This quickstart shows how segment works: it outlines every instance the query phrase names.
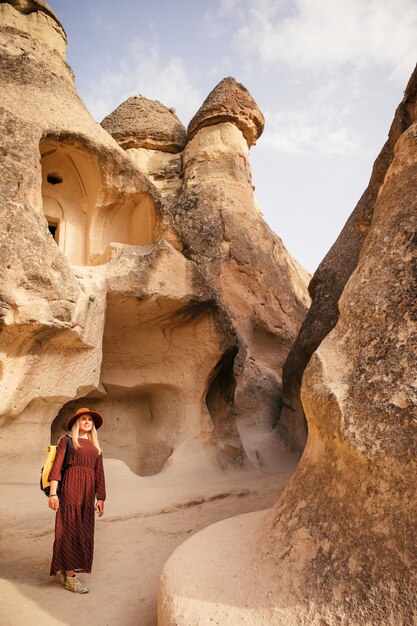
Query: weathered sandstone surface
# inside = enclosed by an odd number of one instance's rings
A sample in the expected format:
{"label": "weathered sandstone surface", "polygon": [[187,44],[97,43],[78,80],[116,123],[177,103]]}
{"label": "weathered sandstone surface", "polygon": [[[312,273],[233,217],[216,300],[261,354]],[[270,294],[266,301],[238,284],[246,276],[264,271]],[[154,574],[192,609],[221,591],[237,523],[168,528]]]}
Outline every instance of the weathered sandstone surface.
{"label": "weathered sandstone surface", "polygon": [[312,354],[335,325],[339,316],[338,301],[348,280],[357,265],[360,251],[369,228],[378,196],[384,183],[385,177],[395,155],[395,147],[399,138],[417,119],[416,103],[417,99],[417,70],[415,70],[410,79],[389,131],[388,138],[375,162],[368,186],[334,244],[317,269],[309,285],[309,292],[312,299],[312,303],[283,367],[283,396],[277,431],[292,450],[303,450],[307,436],[307,426],[300,396],[300,392],[303,373]]}
{"label": "weathered sandstone surface", "polygon": [[140,96],[131,97],[98,125],[76,94],[73,75],[65,60],[66,34],[46,2],[0,2],[0,125],[3,139],[0,157],[1,232],[0,263],[1,366],[0,429],[2,457],[32,454],[38,458],[51,434],[55,441],[68,417],[78,406],[89,406],[103,412],[107,424],[101,435],[105,455],[125,461],[133,472],[145,476],[159,473],[178,448],[186,460],[192,441],[197,440],[200,456],[221,468],[248,463],[266,466],[273,455],[285,454],[273,431],[281,398],[281,368],[309,306],[306,275],[264,223],[254,199],[248,150],[263,129],[263,117],[247,90],[231,78],[221,82],[200,109],[188,134],[172,110]]}
{"label": "weathered sandstone surface", "polygon": [[[179,624],[231,624],[335,626],[409,626],[417,623],[416,568],[417,493],[416,489],[417,385],[416,374],[417,356],[417,123],[409,119],[396,141],[378,190],[373,189],[372,213],[358,261],[340,297],[338,322],[314,353],[304,373],[301,396],[308,424],[308,441],[297,470],[278,502],[270,511],[230,519],[203,530],[177,549],[166,563],[160,582],[159,623],[164,626]],[[405,100],[407,112],[415,117],[415,102]]]}

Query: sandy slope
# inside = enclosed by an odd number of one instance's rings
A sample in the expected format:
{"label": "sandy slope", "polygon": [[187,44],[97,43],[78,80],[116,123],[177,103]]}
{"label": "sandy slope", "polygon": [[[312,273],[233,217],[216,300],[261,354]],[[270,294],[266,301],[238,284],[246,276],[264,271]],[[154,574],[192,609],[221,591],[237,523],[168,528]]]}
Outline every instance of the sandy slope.
{"label": "sandy slope", "polygon": [[288,461],[279,474],[267,474],[256,471],[222,472],[216,469],[202,456],[198,446],[189,445],[184,454],[179,453],[162,473],[155,477],[141,478],[130,472],[124,463],[110,459],[105,460],[108,490],[105,516],[97,522],[95,560],[92,574],[82,577],[90,586],[91,592],[84,596],[71,594],[48,576],[53,536],[54,513],[47,508],[47,500],[36,486],[39,466],[29,465],[16,468],[15,473],[7,479],[4,471],[0,489],[1,554],[0,577],[0,623],[4,626],[49,626],[87,623],[91,626],[152,626],[156,624],[156,593],[162,566],[173,550],[187,538],[210,524],[233,515],[266,508],[275,502],[293,468]]}

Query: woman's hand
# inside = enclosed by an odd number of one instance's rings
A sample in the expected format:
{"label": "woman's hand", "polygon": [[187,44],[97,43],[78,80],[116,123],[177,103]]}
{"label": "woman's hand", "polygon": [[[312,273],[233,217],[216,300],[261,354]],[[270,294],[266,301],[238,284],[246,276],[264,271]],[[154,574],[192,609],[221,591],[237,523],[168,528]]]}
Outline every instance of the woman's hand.
{"label": "woman's hand", "polygon": [[100,518],[104,513],[104,501],[100,500],[99,500],[96,502],[95,509],[99,516]]}
{"label": "woman's hand", "polygon": [[49,496],[49,508],[54,509],[52,510],[58,511],[59,509],[59,498],[56,496]]}

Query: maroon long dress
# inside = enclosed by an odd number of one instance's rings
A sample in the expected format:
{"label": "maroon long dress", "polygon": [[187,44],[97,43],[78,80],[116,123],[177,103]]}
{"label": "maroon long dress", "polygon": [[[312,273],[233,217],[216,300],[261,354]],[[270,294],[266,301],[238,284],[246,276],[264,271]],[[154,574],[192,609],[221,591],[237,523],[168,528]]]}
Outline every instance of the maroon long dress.
{"label": "maroon long dress", "polygon": [[[79,438],[80,449],[71,448],[67,468],[64,473],[59,496],[59,509],[56,514],[55,531],[55,538],[50,572],[53,576],[58,570],[73,570],[77,572],[91,572],[94,546],[95,504],[95,499],[104,501],[106,496],[103,463],[102,456],[89,439]],[[62,437],[58,445],[55,460],[49,476],[49,480],[61,480],[61,470],[65,455],[66,447],[66,438]]]}

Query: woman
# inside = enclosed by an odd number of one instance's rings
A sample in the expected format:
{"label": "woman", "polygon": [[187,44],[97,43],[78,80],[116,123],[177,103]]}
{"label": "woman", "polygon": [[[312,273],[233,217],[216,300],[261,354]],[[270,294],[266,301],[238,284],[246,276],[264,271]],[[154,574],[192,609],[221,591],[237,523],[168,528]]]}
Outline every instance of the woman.
{"label": "woman", "polygon": [[[61,472],[66,450],[66,437],[62,437],[58,444],[55,460],[49,476],[50,486],[49,507],[56,511],[55,536],[50,574],[55,576],[66,589],[76,593],[87,593],[90,589],[76,577],[78,572],[91,573],[94,544],[94,509],[100,517],[104,514],[105,484],[102,455],[97,433],[103,422],[101,415],[86,408],[80,408],[68,421],[67,429],[71,432],[72,444],[66,468],[62,477]],[[59,494],[57,494],[58,481],[62,480]]]}

